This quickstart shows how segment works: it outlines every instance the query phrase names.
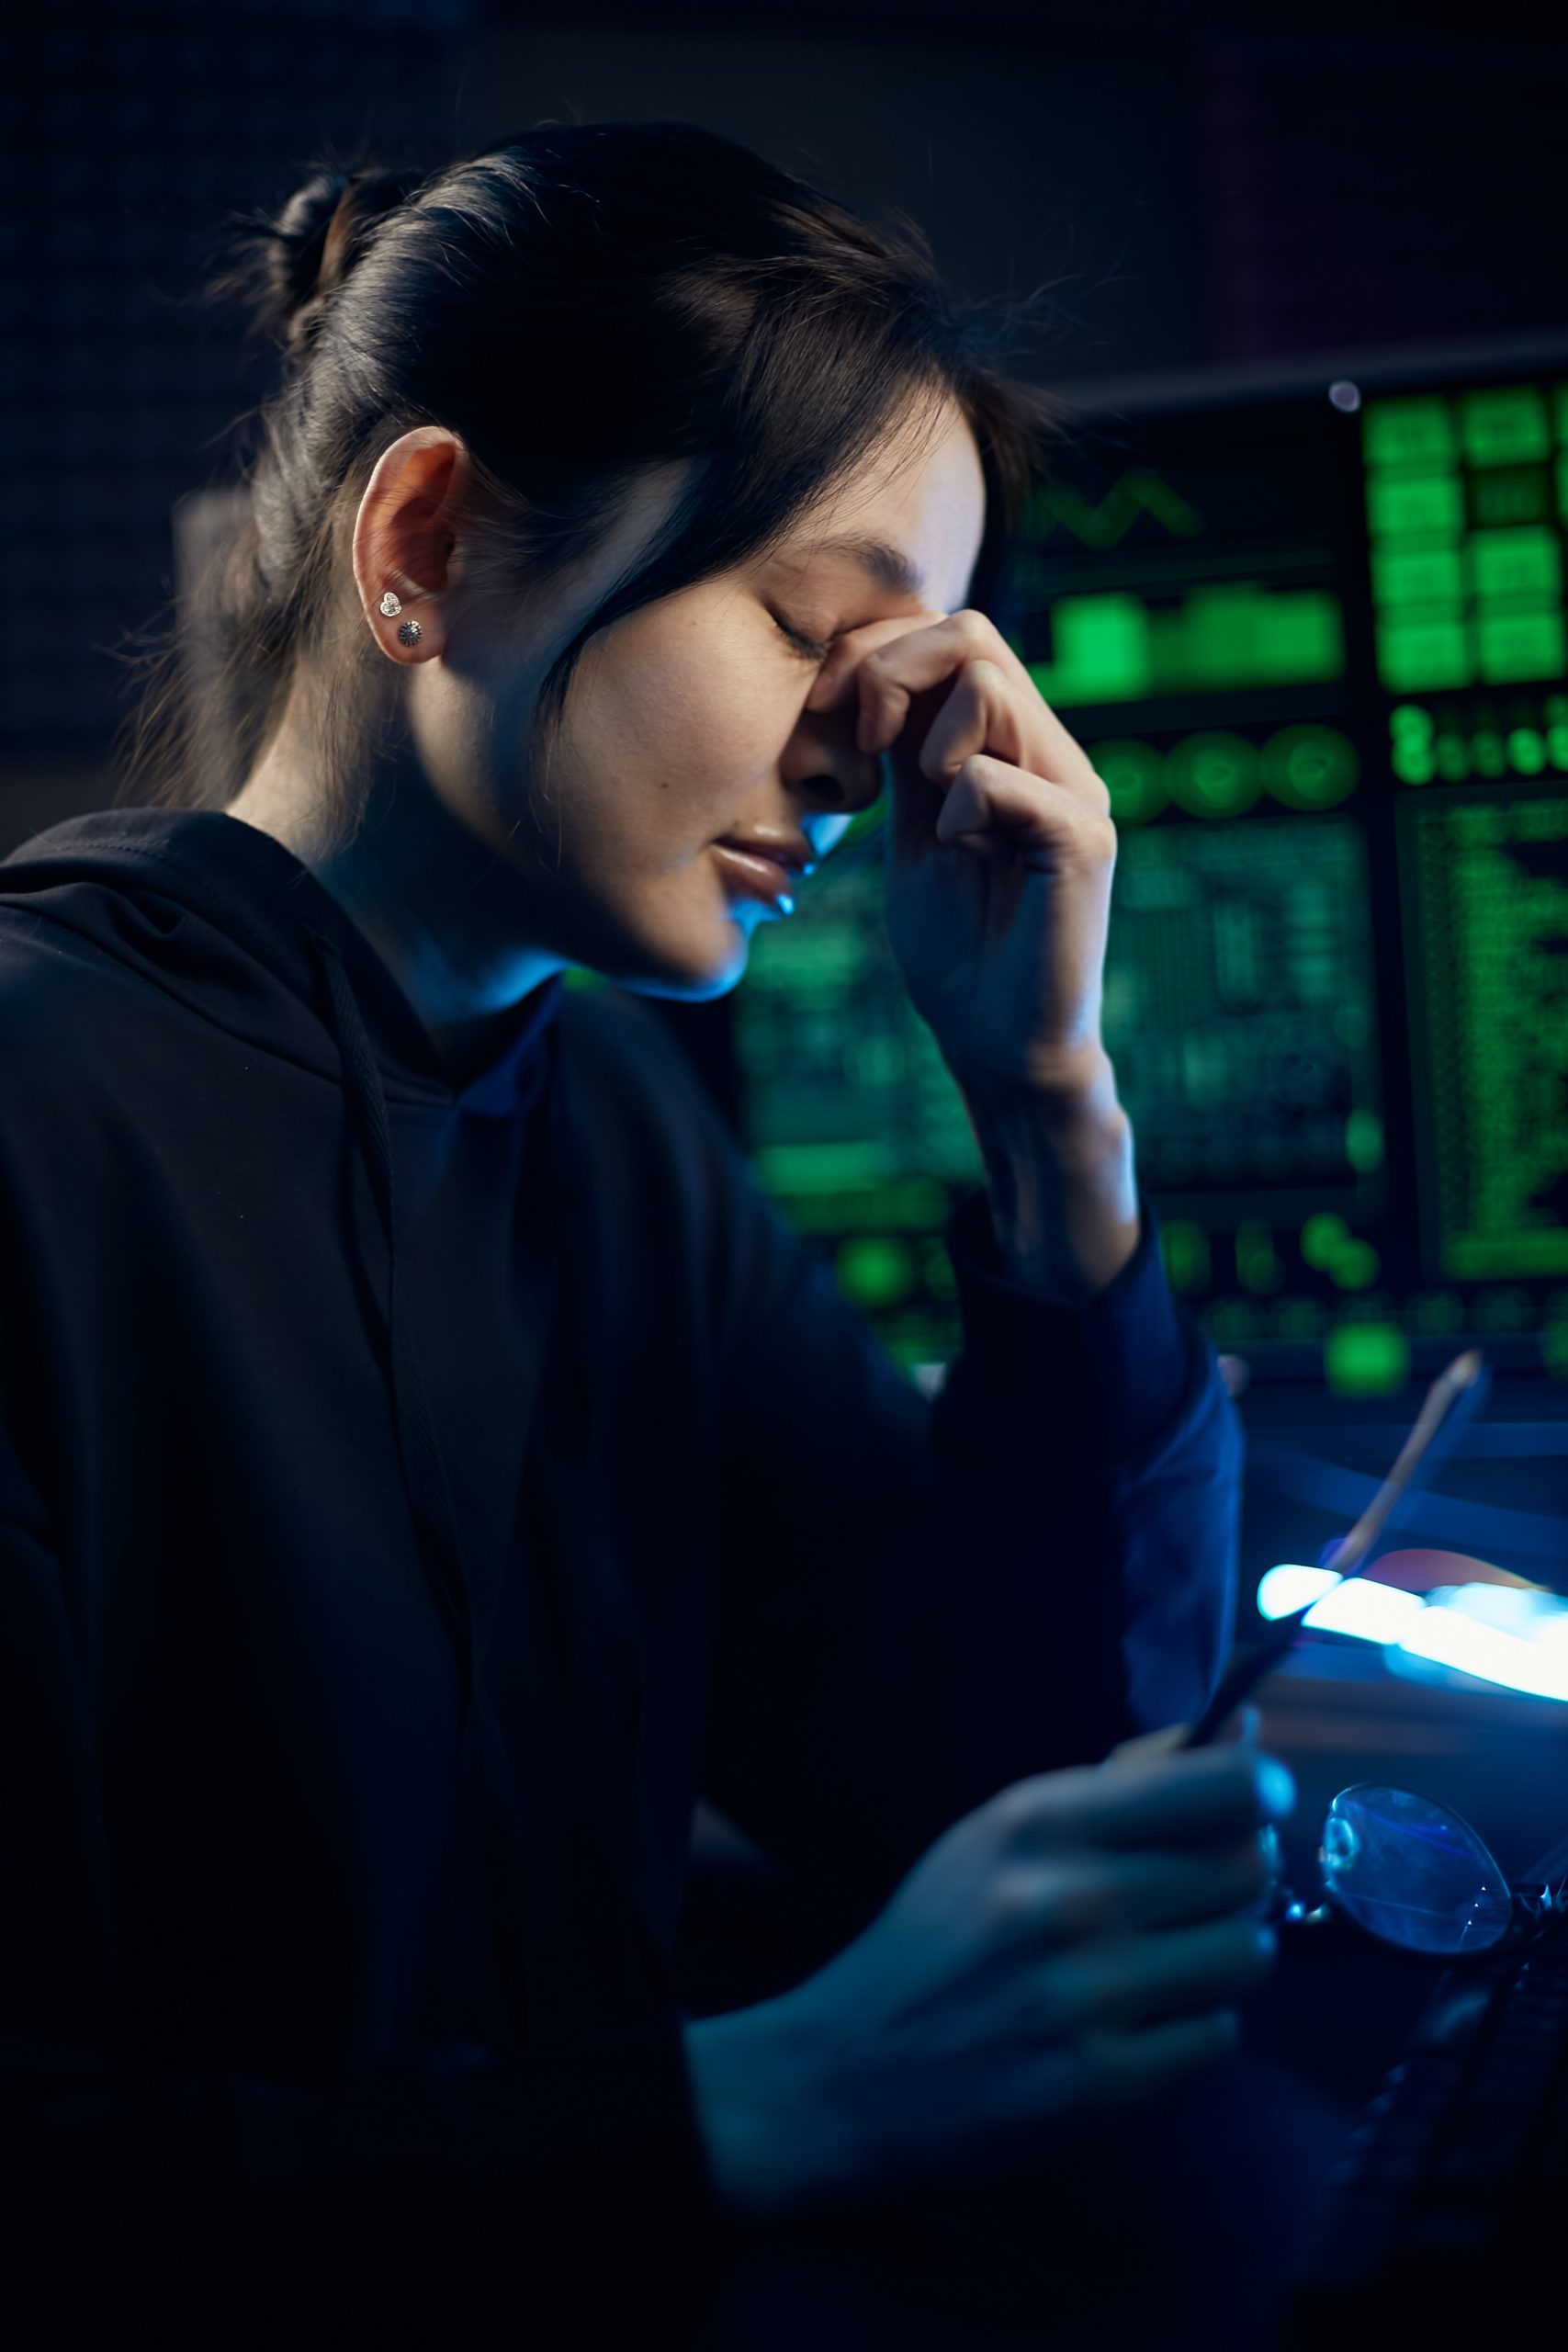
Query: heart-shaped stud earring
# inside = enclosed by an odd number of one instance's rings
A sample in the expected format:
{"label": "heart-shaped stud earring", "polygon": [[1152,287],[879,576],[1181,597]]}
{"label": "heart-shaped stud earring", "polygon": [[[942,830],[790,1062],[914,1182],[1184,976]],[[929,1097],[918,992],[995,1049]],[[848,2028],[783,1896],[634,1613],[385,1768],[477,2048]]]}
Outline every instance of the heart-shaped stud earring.
{"label": "heart-shaped stud earring", "polygon": [[380,599],[379,609],[384,616],[390,617],[396,616],[402,609],[400,599],[392,592],[389,590]]}

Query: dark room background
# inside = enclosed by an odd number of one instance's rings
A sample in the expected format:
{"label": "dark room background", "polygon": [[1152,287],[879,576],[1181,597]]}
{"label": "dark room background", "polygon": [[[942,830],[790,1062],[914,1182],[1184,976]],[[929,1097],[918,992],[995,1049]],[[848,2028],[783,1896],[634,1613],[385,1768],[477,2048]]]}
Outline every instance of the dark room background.
{"label": "dark room background", "polygon": [[[230,426],[266,386],[266,364],[193,300],[212,232],[228,213],[282,202],[322,139],[417,159],[546,119],[686,118],[741,139],[852,202],[913,213],[953,282],[982,297],[1051,288],[1050,310],[1017,365],[1061,386],[1340,352],[1560,324],[1564,311],[1560,161],[1568,107],[1568,42],[1542,39],[1539,11],[1496,4],[1459,16],[1364,6],[1156,6],[1153,1],[793,0],[791,6],[468,0],[140,0],[133,5],[17,11],[0,42],[0,495],[8,598],[0,640],[0,854],[58,817],[107,803],[109,743],[131,690],[136,634],[160,619],[175,581],[170,512],[182,494],[227,475]],[[540,351],[539,366],[570,366],[570,353]]]}

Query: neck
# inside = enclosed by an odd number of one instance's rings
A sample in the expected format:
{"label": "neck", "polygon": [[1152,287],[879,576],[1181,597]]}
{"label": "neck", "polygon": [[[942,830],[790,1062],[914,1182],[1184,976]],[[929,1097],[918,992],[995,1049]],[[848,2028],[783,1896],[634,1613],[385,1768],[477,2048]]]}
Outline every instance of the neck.
{"label": "neck", "polygon": [[434,1041],[446,1068],[476,1073],[503,1052],[523,1001],[567,964],[561,955],[526,943],[521,881],[498,851],[464,827],[441,802],[423,772],[404,770],[372,787],[361,830],[346,847],[328,839],[323,797],[280,743],[264,756],[225,813],[279,840],[332,895],[385,963]]}

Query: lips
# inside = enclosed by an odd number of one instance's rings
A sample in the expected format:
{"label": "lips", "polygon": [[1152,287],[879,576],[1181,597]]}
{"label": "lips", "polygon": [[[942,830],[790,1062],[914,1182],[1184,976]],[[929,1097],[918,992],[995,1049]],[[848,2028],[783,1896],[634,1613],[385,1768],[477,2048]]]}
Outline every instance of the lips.
{"label": "lips", "polygon": [[748,838],[728,837],[715,845],[731,850],[752,859],[762,859],[784,869],[791,877],[797,879],[814,870],[815,861],[807,852],[784,842],[752,837]]}
{"label": "lips", "polygon": [[793,860],[786,864],[781,854],[760,853],[725,841],[713,844],[732,881],[756,894],[792,905],[802,870]]}

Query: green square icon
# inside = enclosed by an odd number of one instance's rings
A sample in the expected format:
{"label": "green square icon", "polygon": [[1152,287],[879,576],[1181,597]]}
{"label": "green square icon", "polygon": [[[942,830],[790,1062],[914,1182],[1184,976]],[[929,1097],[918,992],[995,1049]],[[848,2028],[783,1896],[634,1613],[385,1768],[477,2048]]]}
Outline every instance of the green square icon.
{"label": "green square icon", "polygon": [[1518,613],[1480,614],[1475,622],[1477,669],[1486,683],[1501,684],[1561,676],[1568,659],[1562,611],[1559,609]]}
{"label": "green square icon", "polygon": [[1403,614],[1382,622],[1377,636],[1379,673],[1384,685],[1393,693],[1402,694],[1469,684],[1474,673],[1464,623],[1457,617],[1447,616],[1418,616]]}
{"label": "green square icon", "polygon": [[1562,594],[1562,573],[1559,536],[1549,525],[1479,532],[1470,540],[1468,549],[1473,591],[1479,599],[1526,598],[1538,605],[1558,601]]}
{"label": "green square icon", "polygon": [[1370,528],[1375,537],[1454,538],[1460,534],[1465,520],[1459,477],[1450,474],[1410,475],[1371,475],[1366,483]]}
{"label": "green square icon", "polygon": [[1395,539],[1373,544],[1371,560],[1374,600],[1380,605],[1400,605],[1460,606],[1464,598],[1465,585],[1460,550],[1456,546],[1410,547]]}
{"label": "green square icon", "polygon": [[1549,456],[1551,441],[1544,392],[1533,387],[1482,390],[1462,396],[1460,404],[1461,434],[1465,457],[1471,465],[1480,467],[1536,461]]}
{"label": "green square icon", "polygon": [[1448,466],[1455,457],[1455,438],[1450,403],[1439,397],[1418,396],[1368,402],[1363,412],[1363,458],[1369,466]]}

